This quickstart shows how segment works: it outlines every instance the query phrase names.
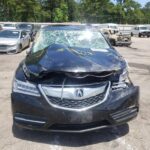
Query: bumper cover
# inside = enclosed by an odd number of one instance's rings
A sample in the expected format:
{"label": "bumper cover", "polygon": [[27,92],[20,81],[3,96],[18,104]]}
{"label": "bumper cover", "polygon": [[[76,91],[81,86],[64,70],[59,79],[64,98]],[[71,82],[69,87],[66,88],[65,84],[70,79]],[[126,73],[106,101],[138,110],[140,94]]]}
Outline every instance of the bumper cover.
{"label": "bumper cover", "polygon": [[85,111],[79,111],[81,112],[74,111],[64,110],[52,107],[46,101],[43,96],[39,97],[30,96],[17,93],[12,93],[12,106],[14,123],[22,127],[30,129],[48,131],[71,132],[75,132],[80,133],[95,130],[102,128],[107,127],[118,125],[125,123],[136,117],[138,113],[139,109],[139,87],[131,87],[129,88],[112,91],[110,93],[107,100],[103,103],[97,106],[92,108]]}
{"label": "bumper cover", "polygon": [[0,53],[5,53],[12,52],[17,50],[17,48],[13,48],[11,49],[0,49]]}
{"label": "bumper cover", "polygon": [[150,36],[150,32],[140,32],[140,35],[143,36]]}

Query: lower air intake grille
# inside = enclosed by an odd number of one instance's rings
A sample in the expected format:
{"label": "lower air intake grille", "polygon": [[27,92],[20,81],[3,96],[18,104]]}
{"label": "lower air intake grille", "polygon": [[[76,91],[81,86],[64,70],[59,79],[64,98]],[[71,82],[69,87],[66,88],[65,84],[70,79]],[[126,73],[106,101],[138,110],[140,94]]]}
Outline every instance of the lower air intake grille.
{"label": "lower air intake grille", "polygon": [[109,81],[108,82],[106,81],[107,82],[102,82],[98,83],[83,85],[70,85],[64,86],[62,89],[62,86],[45,85],[39,86],[39,87],[42,93],[46,100],[51,106],[56,107],[62,109],[75,110],[88,109],[96,106],[104,102],[107,98],[109,94],[110,86],[111,85]]}

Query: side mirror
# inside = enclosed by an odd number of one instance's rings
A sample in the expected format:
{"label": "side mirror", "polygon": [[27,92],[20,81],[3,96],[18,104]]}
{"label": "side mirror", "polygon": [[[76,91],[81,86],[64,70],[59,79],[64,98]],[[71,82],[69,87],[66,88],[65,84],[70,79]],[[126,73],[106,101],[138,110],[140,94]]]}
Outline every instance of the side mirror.
{"label": "side mirror", "polygon": [[25,36],[26,35],[21,35],[21,38],[24,38]]}

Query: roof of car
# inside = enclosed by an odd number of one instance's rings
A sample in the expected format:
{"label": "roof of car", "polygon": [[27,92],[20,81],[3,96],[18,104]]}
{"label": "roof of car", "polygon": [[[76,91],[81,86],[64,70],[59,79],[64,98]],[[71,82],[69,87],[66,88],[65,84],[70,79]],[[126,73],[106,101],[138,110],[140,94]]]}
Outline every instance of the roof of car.
{"label": "roof of car", "polygon": [[15,29],[5,29],[0,31],[15,31],[18,32],[25,31],[27,30]]}
{"label": "roof of car", "polygon": [[65,25],[61,24],[57,24],[53,25],[48,25],[43,27],[42,29],[47,30],[79,30],[90,29],[94,29],[94,27],[90,25],[67,25],[63,24]]}

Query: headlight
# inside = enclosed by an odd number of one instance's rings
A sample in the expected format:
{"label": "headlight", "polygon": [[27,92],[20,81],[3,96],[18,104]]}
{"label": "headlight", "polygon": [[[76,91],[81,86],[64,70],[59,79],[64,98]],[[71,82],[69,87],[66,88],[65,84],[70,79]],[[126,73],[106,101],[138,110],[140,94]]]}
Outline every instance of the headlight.
{"label": "headlight", "polygon": [[15,43],[12,43],[7,46],[9,47],[15,47],[19,44]]}
{"label": "headlight", "polygon": [[119,81],[122,82],[126,81],[128,78],[128,70],[126,68],[120,76]]}
{"label": "headlight", "polygon": [[121,75],[120,74],[119,82],[114,82],[112,86],[112,89],[115,90],[122,89],[123,88],[127,88],[128,86],[127,82],[128,84],[130,81],[128,75],[128,70],[125,69]]}
{"label": "headlight", "polygon": [[16,49],[17,48],[17,44],[13,45],[9,45],[8,48],[11,49]]}
{"label": "headlight", "polygon": [[24,62],[22,67],[24,72],[27,77],[30,77],[30,72],[29,74],[26,64],[25,66],[25,62]]}
{"label": "headlight", "polygon": [[36,86],[35,85],[28,82],[18,81],[20,80],[15,79],[13,83],[13,92],[20,93],[28,95],[36,96],[40,96],[40,94]]}

